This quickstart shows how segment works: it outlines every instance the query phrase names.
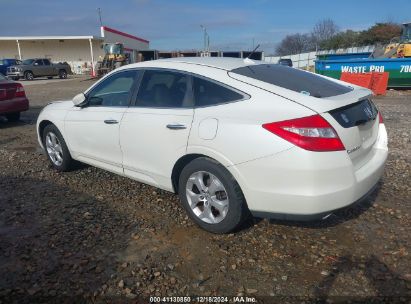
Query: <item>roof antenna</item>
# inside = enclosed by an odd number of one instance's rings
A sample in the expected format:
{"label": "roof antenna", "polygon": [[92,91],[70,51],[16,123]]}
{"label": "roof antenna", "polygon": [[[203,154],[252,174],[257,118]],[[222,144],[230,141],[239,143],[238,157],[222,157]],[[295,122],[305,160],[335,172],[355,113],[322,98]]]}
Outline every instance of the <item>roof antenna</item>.
{"label": "roof antenna", "polygon": [[255,63],[250,57],[253,55],[260,46],[260,44],[258,44],[254,49],[244,60],[244,62],[249,63]]}

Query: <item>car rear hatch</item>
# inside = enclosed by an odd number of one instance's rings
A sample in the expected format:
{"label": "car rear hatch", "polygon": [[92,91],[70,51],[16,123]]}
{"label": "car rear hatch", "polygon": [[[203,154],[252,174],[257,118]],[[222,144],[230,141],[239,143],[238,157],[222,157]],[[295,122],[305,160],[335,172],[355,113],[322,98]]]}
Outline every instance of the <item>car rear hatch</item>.
{"label": "car rear hatch", "polygon": [[347,152],[353,163],[355,169],[358,169],[370,160],[375,152],[376,151],[372,149],[378,137],[380,119],[377,109],[369,97],[362,99],[359,101],[321,114],[334,128],[346,148]]}
{"label": "car rear hatch", "polygon": [[14,98],[17,88],[17,83],[13,83],[8,81],[0,81],[0,101],[9,100]]}
{"label": "car rear hatch", "polygon": [[253,85],[295,102],[316,112],[329,122],[336,131],[353,163],[355,169],[359,168],[369,160],[374,152],[372,148],[378,137],[379,125],[378,111],[370,99],[371,95],[370,90],[325,77],[295,69],[270,65],[258,65],[234,70],[228,73],[233,78]]}

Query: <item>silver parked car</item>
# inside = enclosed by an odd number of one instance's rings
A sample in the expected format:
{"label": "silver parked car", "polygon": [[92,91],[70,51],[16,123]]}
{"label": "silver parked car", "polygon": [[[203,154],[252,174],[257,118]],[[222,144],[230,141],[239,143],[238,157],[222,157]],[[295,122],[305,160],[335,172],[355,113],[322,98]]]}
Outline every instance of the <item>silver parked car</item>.
{"label": "silver parked car", "polygon": [[12,79],[17,80],[21,78],[28,80],[32,80],[37,77],[47,77],[50,79],[56,76],[62,79],[66,79],[68,74],[72,74],[71,67],[66,63],[51,63],[49,59],[35,58],[37,59],[28,59],[24,60],[21,64],[8,67],[7,72],[7,76]]}

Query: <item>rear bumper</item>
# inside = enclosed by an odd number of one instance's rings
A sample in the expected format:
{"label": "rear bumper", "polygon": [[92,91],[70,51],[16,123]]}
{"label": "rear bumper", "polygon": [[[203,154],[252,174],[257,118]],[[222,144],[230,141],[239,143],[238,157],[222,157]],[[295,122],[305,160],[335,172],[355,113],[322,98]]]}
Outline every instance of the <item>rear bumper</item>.
{"label": "rear bumper", "polygon": [[311,152],[295,147],[275,155],[236,165],[228,168],[240,184],[251,212],[257,216],[287,219],[306,220],[322,218],[333,211],[350,205],[364,197],[372,190],[382,176],[386,159],[388,154],[386,129],[381,123],[378,138],[372,149],[372,157],[362,167],[355,169],[346,151],[330,152]]}
{"label": "rear bumper", "polygon": [[12,113],[25,111],[29,109],[29,102],[27,98],[13,98],[15,99],[8,100],[4,100],[0,101],[0,114],[3,114]]}

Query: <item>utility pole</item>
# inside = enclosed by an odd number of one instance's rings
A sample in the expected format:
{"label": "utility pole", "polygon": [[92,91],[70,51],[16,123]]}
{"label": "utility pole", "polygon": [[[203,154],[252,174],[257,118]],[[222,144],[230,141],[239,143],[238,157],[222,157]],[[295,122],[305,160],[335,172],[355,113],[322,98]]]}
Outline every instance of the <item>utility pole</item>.
{"label": "utility pole", "polygon": [[97,9],[99,18],[100,26],[101,28],[103,26],[102,19],[102,13],[101,8],[99,8]]}
{"label": "utility pole", "polygon": [[204,47],[204,52],[208,51],[207,50],[207,31],[205,26],[201,25],[199,26],[203,29],[203,33]]}

